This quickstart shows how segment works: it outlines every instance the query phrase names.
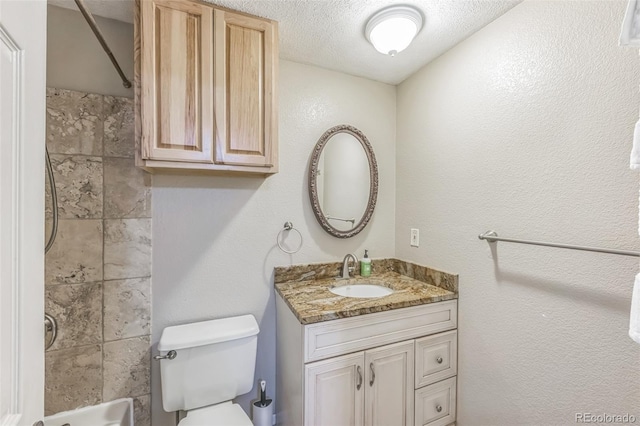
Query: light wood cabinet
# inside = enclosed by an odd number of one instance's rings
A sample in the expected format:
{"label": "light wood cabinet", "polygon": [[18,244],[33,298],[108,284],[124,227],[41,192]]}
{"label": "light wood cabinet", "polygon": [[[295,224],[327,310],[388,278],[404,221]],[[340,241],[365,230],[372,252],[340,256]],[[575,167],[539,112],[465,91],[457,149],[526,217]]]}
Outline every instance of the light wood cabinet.
{"label": "light wood cabinet", "polygon": [[278,171],[277,101],[276,90],[278,46],[278,31],[276,22],[216,7],[210,4],[191,0],[137,0],[135,34],[135,56],[137,164],[149,171],[178,169],[233,173],[248,173],[271,174]]}
{"label": "light wood cabinet", "polygon": [[439,426],[455,422],[457,338],[457,301],[454,300],[305,325],[300,324],[281,296],[277,294],[276,303],[277,320],[276,397],[277,424],[285,426],[427,426]]}
{"label": "light wood cabinet", "polygon": [[215,14],[215,60],[216,118],[217,138],[215,156],[216,163],[225,164],[255,166],[270,168],[274,167],[277,153],[277,106],[275,102],[275,78],[277,59],[275,37],[276,26],[271,22],[216,9]]}

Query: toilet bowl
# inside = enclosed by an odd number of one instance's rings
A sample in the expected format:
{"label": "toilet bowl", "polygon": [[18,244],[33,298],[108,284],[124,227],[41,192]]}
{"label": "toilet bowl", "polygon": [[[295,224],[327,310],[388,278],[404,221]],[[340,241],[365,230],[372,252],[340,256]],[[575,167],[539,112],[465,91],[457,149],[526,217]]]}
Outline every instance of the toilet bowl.
{"label": "toilet bowl", "polygon": [[258,324],[252,315],[241,316],[168,327],[164,329],[158,345],[160,364],[163,407],[165,411],[170,412],[181,410],[186,412],[186,417],[179,422],[179,426],[251,426],[252,422],[242,408],[237,404],[231,402],[234,397],[250,392],[253,387],[257,346]]}

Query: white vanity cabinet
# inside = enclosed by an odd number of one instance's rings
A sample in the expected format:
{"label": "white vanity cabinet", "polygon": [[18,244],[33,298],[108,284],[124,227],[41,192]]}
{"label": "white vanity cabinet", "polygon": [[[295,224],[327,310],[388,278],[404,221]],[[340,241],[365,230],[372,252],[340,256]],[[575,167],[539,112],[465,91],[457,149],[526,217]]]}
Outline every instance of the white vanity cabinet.
{"label": "white vanity cabinet", "polygon": [[394,425],[401,426],[413,426],[414,385],[413,369],[414,341],[408,341],[326,360],[310,363],[305,366],[305,426],[333,425],[376,426]]}
{"label": "white vanity cabinet", "polygon": [[277,424],[285,426],[444,426],[455,422],[455,412],[457,361],[457,300],[452,300],[304,325],[300,323],[279,294],[277,300],[277,386],[276,404]]}

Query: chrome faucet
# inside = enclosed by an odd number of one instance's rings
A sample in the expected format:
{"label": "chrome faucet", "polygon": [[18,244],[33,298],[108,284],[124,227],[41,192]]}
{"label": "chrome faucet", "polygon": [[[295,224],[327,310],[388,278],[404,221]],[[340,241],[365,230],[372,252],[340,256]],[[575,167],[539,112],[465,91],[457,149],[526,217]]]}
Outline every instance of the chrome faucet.
{"label": "chrome faucet", "polygon": [[[343,258],[342,271],[341,278],[346,279],[350,278],[350,272],[354,271],[357,266],[358,262],[358,257],[354,254],[348,254]],[[349,260],[352,259],[354,263],[354,266],[352,267],[349,266]]]}

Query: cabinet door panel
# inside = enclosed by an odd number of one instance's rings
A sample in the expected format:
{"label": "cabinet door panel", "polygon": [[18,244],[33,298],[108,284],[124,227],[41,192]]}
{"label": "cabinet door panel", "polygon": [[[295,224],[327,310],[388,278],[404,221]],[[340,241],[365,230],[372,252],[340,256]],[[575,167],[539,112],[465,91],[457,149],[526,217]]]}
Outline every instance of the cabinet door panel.
{"label": "cabinet door panel", "polygon": [[394,344],[366,351],[365,356],[366,378],[365,425],[370,426],[413,426],[414,402],[414,340],[410,341]]}
{"label": "cabinet door panel", "polygon": [[363,426],[363,409],[365,388],[364,377],[364,352],[312,363],[305,366],[305,426]]}
{"label": "cabinet door panel", "polygon": [[147,159],[213,163],[213,8],[196,3],[171,0],[149,0],[141,2],[142,41],[141,87],[141,99],[143,111],[142,158]]}
{"label": "cabinet door panel", "polygon": [[215,13],[216,61],[215,71],[216,93],[216,120],[217,126],[215,158],[216,163],[272,167],[275,163],[275,157],[277,142],[277,119],[275,97],[275,82],[277,55],[277,27],[273,23],[217,9]]}

